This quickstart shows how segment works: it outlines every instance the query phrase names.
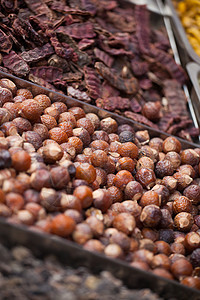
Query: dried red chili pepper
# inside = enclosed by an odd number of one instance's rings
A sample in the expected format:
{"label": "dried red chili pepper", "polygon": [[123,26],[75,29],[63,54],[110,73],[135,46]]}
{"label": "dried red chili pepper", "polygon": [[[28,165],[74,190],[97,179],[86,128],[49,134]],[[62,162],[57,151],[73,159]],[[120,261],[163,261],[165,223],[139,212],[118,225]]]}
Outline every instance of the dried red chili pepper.
{"label": "dried red chili pepper", "polygon": [[62,69],[57,68],[48,66],[43,66],[45,67],[34,67],[30,69],[30,74],[39,78],[41,78],[48,82],[53,82],[57,80],[58,79],[62,79],[62,73],[63,75]]}
{"label": "dried red chili pepper", "polygon": [[10,39],[9,36],[7,36],[0,28],[0,51],[1,51],[8,54],[12,48],[12,44]]}
{"label": "dried red chili pepper", "polygon": [[116,74],[114,73],[116,73],[114,69],[110,69],[103,64],[104,63],[97,62],[95,65],[95,67],[102,77],[107,80],[110,84],[127,94],[136,94],[138,91],[138,83],[136,78],[134,77],[133,77],[129,79],[124,79]]}
{"label": "dried red chili pepper", "polygon": [[3,58],[3,62],[4,66],[10,70],[15,74],[18,76],[24,76],[28,74],[30,70],[28,64],[18,55],[13,51],[12,50],[9,54],[4,56]]}

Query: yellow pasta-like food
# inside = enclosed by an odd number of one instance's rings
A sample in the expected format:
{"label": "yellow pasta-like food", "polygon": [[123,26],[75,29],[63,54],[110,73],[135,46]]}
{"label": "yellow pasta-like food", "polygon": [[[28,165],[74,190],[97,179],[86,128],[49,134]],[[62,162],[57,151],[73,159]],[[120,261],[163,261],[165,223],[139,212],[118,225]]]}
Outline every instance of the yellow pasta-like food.
{"label": "yellow pasta-like food", "polygon": [[196,53],[200,56],[200,0],[184,0],[182,1],[174,1],[174,3],[180,18],[183,26],[186,32],[186,34],[191,45]]}

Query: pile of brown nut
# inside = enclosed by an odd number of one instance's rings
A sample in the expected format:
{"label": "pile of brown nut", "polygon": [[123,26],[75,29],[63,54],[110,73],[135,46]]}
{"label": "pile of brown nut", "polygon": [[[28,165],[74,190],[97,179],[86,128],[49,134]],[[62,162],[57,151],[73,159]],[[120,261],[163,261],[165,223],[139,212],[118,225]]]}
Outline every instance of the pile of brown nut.
{"label": "pile of brown nut", "polygon": [[99,252],[113,258],[123,259],[135,267],[146,270],[169,279],[176,279],[188,286],[200,289],[200,163],[200,148],[182,150],[180,141],[173,137],[169,137],[164,140],[158,137],[151,138],[146,130],[135,132],[129,124],[120,125],[111,117],[101,119],[93,113],[87,113],[78,106],[69,108],[62,102],[51,103],[50,97],[41,94],[34,97],[28,89],[17,89],[16,85],[8,79],[0,79],[1,90],[0,131],[0,216],[6,217],[10,222],[28,225],[33,229],[54,234],[74,241],[89,250]]}

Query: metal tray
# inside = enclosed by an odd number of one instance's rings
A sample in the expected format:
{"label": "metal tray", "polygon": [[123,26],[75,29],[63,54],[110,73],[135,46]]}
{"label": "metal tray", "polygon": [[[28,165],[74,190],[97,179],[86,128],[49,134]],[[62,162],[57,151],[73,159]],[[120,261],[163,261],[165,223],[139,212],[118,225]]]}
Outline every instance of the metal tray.
{"label": "metal tray", "polygon": [[[186,33],[183,27],[179,17],[174,6],[172,1],[171,0],[167,0],[165,1],[168,7],[167,9],[170,10],[172,25],[176,38],[179,50],[182,63],[185,65],[191,61],[191,60],[199,64],[200,64],[200,56],[197,55],[193,49],[186,35]],[[177,0],[178,2],[180,1],[178,0]]]}
{"label": "metal tray", "polygon": [[[74,267],[81,266],[87,266],[92,272],[97,273],[103,270],[107,270],[111,272],[117,277],[121,279],[130,288],[149,288],[165,299],[169,299],[173,300],[180,299],[184,300],[190,297],[194,300],[200,300],[200,292],[182,285],[175,281],[165,279],[144,271],[131,267],[128,263],[118,260],[111,259],[101,254],[89,252],[75,243],[57,236],[42,233],[25,226],[9,223],[6,219],[0,218],[0,241],[8,246],[23,245],[29,248],[38,256],[43,256],[49,254],[54,254],[61,261],[66,264]],[[117,115],[98,108],[61,94],[39,86],[11,75],[0,72],[0,78],[6,77],[15,82],[18,88],[28,88],[34,95],[41,93],[48,95],[53,101],[61,101],[67,104],[68,107],[75,106],[80,106],[87,112],[94,112],[101,118],[106,116],[110,116],[115,119],[120,124],[128,123],[136,130],[143,130],[147,129],[152,137],[155,136],[164,138],[170,135],[157,130],[154,130],[148,127]],[[199,146],[181,139],[179,139],[183,148],[194,148]]]}
{"label": "metal tray", "polygon": [[195,110],[196,117],[198,121],[199,127],[200,125],[200,80],[200,65],[197,64],[193,62],[186,64],[186,68],[192,84],[191,92],[191,96],[193,101],[194,110]]}

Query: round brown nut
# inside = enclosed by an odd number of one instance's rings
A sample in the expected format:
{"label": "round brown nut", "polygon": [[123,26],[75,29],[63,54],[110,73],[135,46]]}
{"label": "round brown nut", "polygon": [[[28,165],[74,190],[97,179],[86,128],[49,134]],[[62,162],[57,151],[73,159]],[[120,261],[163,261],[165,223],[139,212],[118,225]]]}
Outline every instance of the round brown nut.
{"label": "round brown nut", "polygon": [[60,145],[56,143],[50,143],[52,144],[48,144],[45,146],[43,148],[42,154],[45,162],[50,164],[60,160],[63,156],[64,152]]}
{"label": "round brown nut", "polygon": [[70,217],[63,214],[58,214],[60,215],[55,216],[52,221],[51,224],[51,232],[54,234],[64,237],[69,236],[74,230],[76,225],[74,220]]}
{"label": "round brown nut", "polygon": [[177,214],[181,212],[186,212],[191,213],[192,209],[192,203],[188,198],[184,196],[179,196],[181,197],[177,197],[173,203],[173,210],[175,214]]}
{"label": "round brown nut", "polygon": [[191,264],[188,260],[184,259],[180,259],[176,261],[171,265],[171,271],[174,276],[179,279],[181,277],[186,276],[190,276],[192,274],[193,268]]}
{"label": "round brown nut", "polygon": [[174,221],[174,225],[176,226],[178,230],[186,232],[189,231],[194,223],[194,220],[191,214],[186,212],[182,212],[180,213],[179,213],[175,216]]}
{"label": "round brown nut", "polygon": [[82,179],[88,182],[89,183],[93,183],[96,178],[96,171],[94,167],[88,163],[81,163],[76,169],[76,178],[78,179]]}
{"label": "round brown nut", "polygon": [[146,228],[147,227],[156,227],[159,223],[161,219],[162,216],[161,211],[159,207],[155,205],[148,205],[143,208],[143,209],[140,216],[140,220]]}
{"label": "round brown nut", "polygon": [[21,103],[21,106],[20,115],[25,118],[31,121],[37,120],[40,116],[42,112],[42,110],[40,106],[37,101],[36,101],[32,99],[27,99]]}
{"label": "round brown nut", "polygon": [[179,140],[174,137],[169,137],[165,139],[163,143],[163,151],[166,153],[172,151],[174,151],[178,153],[181,151],[181,144]]}
{"label": "round brown nut", "polygon": [[145,188],[149,189],[154,186],[156,181],[156,177],[154,171],[150,169],[142,168],[138,170],[136,174],[136,180]]}
{"label": "round brown nut", "polygon": [[102,189],[98,189],[93,192],[93,199],[94,207],[99,209],[103,212],[106,212],[109,207],[111,206],[112,202],[112,200],[110,196],[109,191]]}
{"label": "round brown nut", "polygon": [[109,117],[107,118],[105,118],[101,120],[100,125],[101,130],[103,130],[107,132],[108,134],[113,133],[115,133],[116,132],[118,128],[118,124],[117,123],[113,118]]}
{"label": "round brown nut", "polygon": [[17,88],[14,82],[7,78],[3,78],[1,79],[0,80],[0,86],[3,88],[9,89],[12,93],[13,96],[16,94]]}
{"label": "round brown nut", "polygon": [[49,97],[46,95],[44,94],[41,94],[37,95],[35,98],[34,96],[34,100],[36,100],[43,112],[47,107],[49,107],[51,105],[51,101]]}

